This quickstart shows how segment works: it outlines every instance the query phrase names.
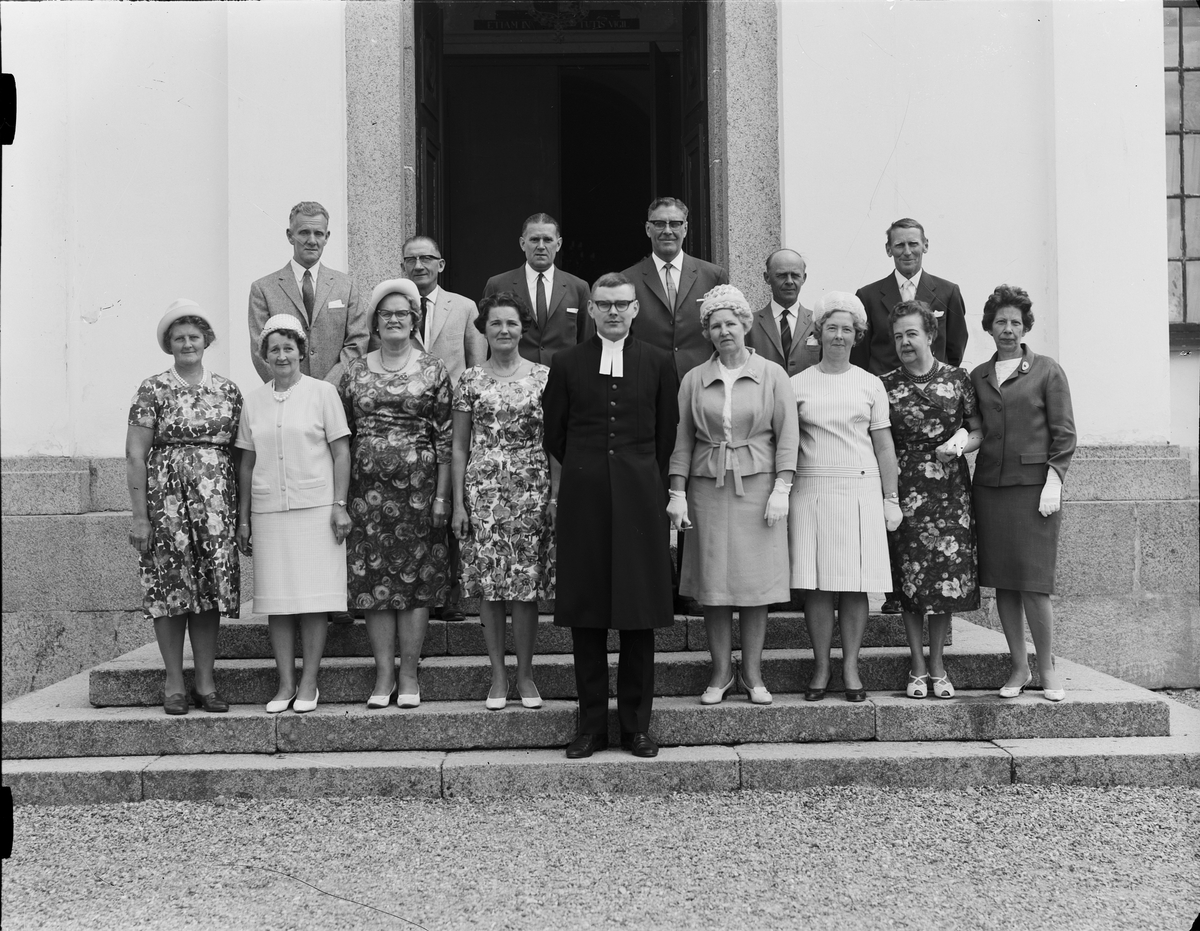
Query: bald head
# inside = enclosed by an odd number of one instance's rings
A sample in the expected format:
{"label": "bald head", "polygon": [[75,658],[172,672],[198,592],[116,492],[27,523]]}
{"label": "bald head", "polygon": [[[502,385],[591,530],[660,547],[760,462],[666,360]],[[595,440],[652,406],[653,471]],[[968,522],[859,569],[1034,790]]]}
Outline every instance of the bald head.
{"label": "bald head", "polygon": [[767,256],[764,280],[770,288],[773,300],[785,308],[798,303],[800,291],[806,279],[806,262],[799,253],[790,249],[779,249]]}

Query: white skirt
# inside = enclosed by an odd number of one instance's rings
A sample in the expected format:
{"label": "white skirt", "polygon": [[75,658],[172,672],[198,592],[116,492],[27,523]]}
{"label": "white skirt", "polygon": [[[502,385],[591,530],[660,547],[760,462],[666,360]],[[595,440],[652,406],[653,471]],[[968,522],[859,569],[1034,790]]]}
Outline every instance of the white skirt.
{"label": "white skirt", "polygon": [[790,503],[788,523],[792,588],[838,592],[893,592],[880,477],[876,475],[846,476],[796,476]]}
{"label": "white skirt", "polygon": [[286,511],[252,514],[254,574],[254,612],[264,614],[284,615],[347,610],[347,568],[345,544],[336,542],[331,525],[332,505]]}

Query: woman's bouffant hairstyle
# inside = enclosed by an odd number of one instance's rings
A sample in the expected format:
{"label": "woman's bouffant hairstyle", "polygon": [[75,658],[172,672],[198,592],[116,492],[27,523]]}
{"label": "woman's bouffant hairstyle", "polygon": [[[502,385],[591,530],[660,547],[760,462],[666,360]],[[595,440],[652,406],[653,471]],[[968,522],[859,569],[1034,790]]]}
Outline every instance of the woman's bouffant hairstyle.
{"label": "woman's bouffant hairstyle", "polygon": [[719,310],[731,310],[743,326],[743,332],[749,332],[753,325],[753,313],[748,302],[741,291],[733,285],[716,285],[704,295],[700,309],[700,323],[702,334],[711,341],[709,333],[709,323],[713,314]]}
{"label": "woman's bouffant hairstyle", "polygon": [[909,301],[902,301],[895,305],[889,314],[889,330],[893,331],[897,321],[905,316],[914,315],[919,315],[924,330],[931,342],[936,338],[938,331],[938,323],[937,318],[929,304],[923,301],[913,300]]}
{"label": "woman's bouffant hairstyle", "polygon": [[996,316],[999,310],[1006,307],[1013,307],[1021,311],[1023,325],[1026,332],[1030,331],[1033,327],[1035,318],[1032,312],[1032,302],[1027,292],[1022,288],[1005,284],[997,286],[985,302],[982,320],[982,326],[985,332],[990,332]]}
{"label": "woman's bouffant hairstyle", "polygon": [[813,320],[816,331],[820,333],[827,317],[834,312],[842,311],[849,313],[852,318],[855,331],[855,345],[862,341],[867,331],[867,316],[864,306],[855,293],[831,291],[818,298],[813,308]]}
{"label": "woman's bouffant hairstyle", "polygon": [[474,322],[475,328],[481,333],[486,334],[486,329],[489,313],[493,309],[501,307],[511,307],[517,312],[523,333],[532,328],[535,321],[527,302],[516,293],[511,291],[501,291],[483,298],[478,305],[478,315]]}
{"label": "woman's bouffant hairstyle", "polygon": [[188,315],[180,317],[171,323],[166,332],[164,339],[164,348],[168,349],[172,338],[174,328],[180,325],[187,324],[194,326],[202,333],[204,340],[204,345],[206,349],[216,340],[215,334],[208,322],[199,316]]}
{"label": "woman's bouffant hairstyle", "polygon": [[271,330],[261,341],[260,352],[261,357],[266,361],[270,336],[275,335],[281,335],[292,339],[296,344],[299,351],[300,359],[304,359],[307,354],[307,337],[301,330],[279,328]]}

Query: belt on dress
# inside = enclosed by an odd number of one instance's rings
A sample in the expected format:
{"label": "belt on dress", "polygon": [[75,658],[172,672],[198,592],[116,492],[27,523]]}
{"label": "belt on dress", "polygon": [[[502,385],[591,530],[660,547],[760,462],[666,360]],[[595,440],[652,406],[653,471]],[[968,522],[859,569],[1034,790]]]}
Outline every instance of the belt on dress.
{"label": "belt on dress", "polygon": [[718,466],[716,480],[716,488],[724,487],[725,473],[732,468],[734,476],[734,487],[736,496],[744,496],[740,457],[736,455],[736,450],[750,446],[749,442],[733,443],[724,440],[717,446]]}

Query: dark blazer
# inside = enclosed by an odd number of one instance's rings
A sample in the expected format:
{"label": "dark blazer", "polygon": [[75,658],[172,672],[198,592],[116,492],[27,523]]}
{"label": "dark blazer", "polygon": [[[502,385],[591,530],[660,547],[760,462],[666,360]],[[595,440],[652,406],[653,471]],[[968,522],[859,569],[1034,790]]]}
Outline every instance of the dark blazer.
{"label": "dark blazer", "polygon": [[677,376],[680,380],[686,372],[705,361],[712,355],[713,347],[701,330],[699,320],[699,298],[716,285],[729,283],[728,274],[723,268],[685,254],[676,289],[676,308],[668,308],[666,295],[652,256],[648,256],[637,264],[624,270],[623,274],[634,284],[640,312],[633,322],[631,332],[639,339],[673,354]]}
{"label": "dark blazer", "polygon": [[367,353],[368,335],[365,306],[360,306],[358,292],[349,276],[322,264],[317,277],[314,298],[313,321],[307,320],[302,297],[289,262],[283,268],[252,283],[249,296],[248,317],[252,359],[256,370],[265,383],[273,378],[271,370],[259,354],[259,337],[269,317],[281,313],[291,314],[307,325],[308,351],[301,363],[301,373],[337,384],[349,362]]}
{"label": "dark blazer", "polygon": [[[850,361],[878,376],[899,367],[901,363],[896,352],[888,317],[891,310],[901,299],[894,272],[882,279],[860,288],[856,293],[866,309],[868,321],[867,334],[851,351]],[[962,363],[968,339],[964,302],[958,285],[922,271],[915,298],[929,304],[938,318],[938,333],[931,348],[936,359],[958,367]]]}
{"label": "dark blazer", "polygon": [[1050,357],[1036,354],[1023,345],[1024,360],[1013,375],[1001,386],[997,386],[995,369],[996,355],[973,370],[970,375],[983,421],[984,439],[976,459],[973,483],[981,486],[1043,485],[1050,467],[1064,478],[1076,447],[1076,436],[1070,392],[1066,376],[1059,364]]}
{"label": "dark blazer", "polygon": [[780,333],[773,314],[771,304],[769,303],[755,314],[753,327],[746,335],[745,344],[765,359],[774,362],[784,368],[790,378],[820,361],[820,350],[810,309],[798,304],[797,318],[792,325],[792,340],[789,356],[784,358]]}
{"label": "dark blazer", "polygon": [[666,513],[666,473],[675,440],[678,419],[677,384],[670,354],[629,336],[623,350],[623,377],[600,375],[601,344],[598,336],[584,342],[554,354],[542,399],[545,450],[562,464],[556,525],[557,571],[555,622],[559,626],[643,630],[673,623],[672,568],[668,546],[669,522]]}
{"label": "dark blazer", "polygon": [[[594,332],[594,326],[588,314],[590,291],[586,282],[556,267],[554,273],[552,293],[548,294],[548,307],[545,331],[538,327],[536,319],[536,304],[530,303],[530,309],[534,316],[534,326],[523,333],[518,350],[522,357],[533,362],[549,365],[556,352],[584,341]],[[525,264],[518,268],[492,277],[487,281],[483,294],[484,298],[501,291],[515,292],[528,302],[530,297],[526,279]]]}

